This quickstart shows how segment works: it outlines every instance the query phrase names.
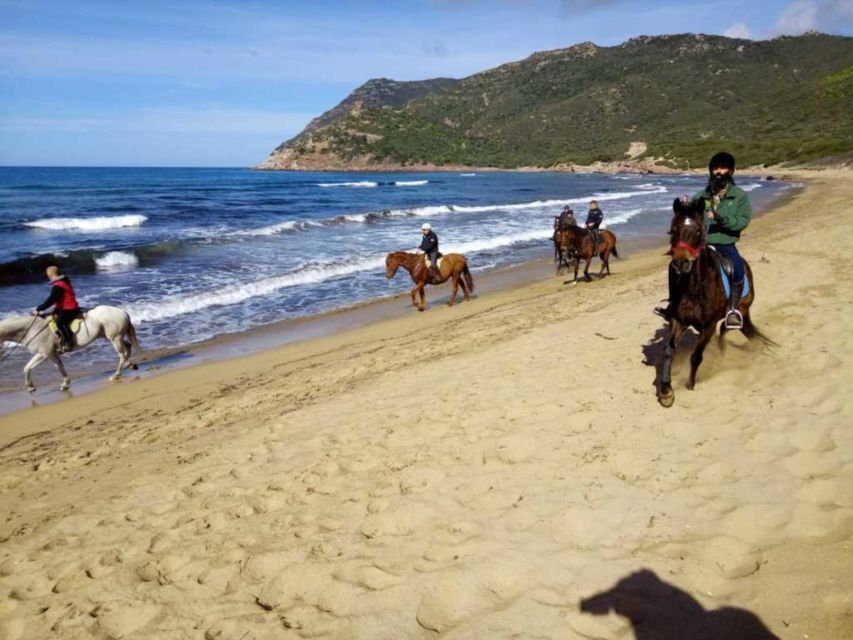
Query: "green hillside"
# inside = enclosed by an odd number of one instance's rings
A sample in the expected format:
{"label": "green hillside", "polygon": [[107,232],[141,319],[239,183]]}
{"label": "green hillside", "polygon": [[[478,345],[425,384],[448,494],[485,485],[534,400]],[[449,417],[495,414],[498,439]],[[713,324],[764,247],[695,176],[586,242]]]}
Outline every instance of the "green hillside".
{"label": "green hillside", "polygon": [[690,34],[674,36],[639,37],[615,47],[599,47],[591,43],[541,53],[456,81],[438,80],[433,86],[420,83],[411,100],[360,102],[356,109],[338,108],[334,116],[276,149],[265,164],[270,168],[310,168],[429,163],[503,167],[550,166],[560,163],[622,160],[631,141],[647,144],[643,158],[659,158],[675,166],[700,166],[718,148],[732,149],[741,164],[801,163],[834,156],[849,157],[853,149],[853,38],[815,34],[758,41]]}

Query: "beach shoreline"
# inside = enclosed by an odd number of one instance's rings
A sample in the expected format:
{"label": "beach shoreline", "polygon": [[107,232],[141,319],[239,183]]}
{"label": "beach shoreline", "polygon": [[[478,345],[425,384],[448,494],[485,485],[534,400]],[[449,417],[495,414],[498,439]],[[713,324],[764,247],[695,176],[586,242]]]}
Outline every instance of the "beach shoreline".
{"label": "beach shoreline", "polygon": [[[198,365],[246,355],[363,326],[380,320],[403,316],[414,311],[408,304],[409,293],[400,293],[373,298],[335,309],[292,319],[282,320],[243,331],[223,334],[198,342],[148,350],[134,354],[134,360],[139,366],[139,371],[126,370],[125,377],[131,380]],[[115,370],[112,362],[99,362],[79,368],[65,360],[72,376],[71,392],[58,391],[60,377],[52,363],[46,363],[34,372],[39,390],[35,396],[23,390],[20,371],[7,371],[0,383],[0,416],[37,406],[66,400],[99,391],[109,384],[108,378]],[[553,276],[554,267],[552,261],[544,257],[476,273],[477,295],[527,285]],[[653,251],[662,247],[665,238],[661,237],[637,236],[620,239],[619,247],[623,259],[637,253]],[[797,187],[793,186],[756,211],[757,218],[782,205],[797,193]],[[427,296],[432,305],[444,304],[449,296],[449,284],[439,288],[427,287]],[[597,273],[598,260],[594,260],[590,272]],[[406,274],[400,273],[396,277],[403,280]]]}
{"label": "beach shoreline", "polygon": [[[665,295],[667,258],[657,249],[612,262],[613,276],[571,287],[556,277],[493,292],[452,308],[443,305],[258,353],[134,380],[71,400],[0,417],[0,541],[0,630],[10,637],[240,638],[249,637],[409,638],[633,638],[634,629],[611,599],[637,593],[660,625],[687,603],[700,614],[690,624],[709,624],[725,611],[786,639],[835,640],[853,632],[853,576],[848,569],[853,539],[853,401],[845,390],[853,379],[850,333],[853,182],[848,171],[790,174],[807,186],[752,223],[739,244],[755,275],[754,321],[780,346],[770,349],[728,334],[724,353],[714,341],[707,351],[694,392],[684,389],[692,338],[685,338],[674,363],[675,406],[665,410],[656,401],[654,383],[666,328],[651,311]],[[826,229],[834,229],[834,246],[826,247]]]}

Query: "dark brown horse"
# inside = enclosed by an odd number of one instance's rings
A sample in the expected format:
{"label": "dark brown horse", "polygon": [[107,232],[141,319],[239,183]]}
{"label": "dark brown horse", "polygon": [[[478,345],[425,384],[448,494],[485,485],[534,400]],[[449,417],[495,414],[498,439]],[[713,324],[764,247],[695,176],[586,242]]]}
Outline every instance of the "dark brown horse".
{"label": "dark brown horse", "polygon": [[[700,335],[690,359],[691,369],[686,388],[693,390],[697,371],[703,359],[703,353],[708,343],[713,336],[718,322],[726,317],[728,300],[720,270],[720,264],[714,251],[705,244],[706,234],[705,203],[703,199],[687,205],[677,198],[673,204],[674,214],[669,232],[671,236],[670,263],[674,285],[671,292],[672,298],[668,315],[670,334],[665,347],[659,382],[658,397],[661,404],[670,408],[674,402],[674,394],[671,384],[671,364],[677,345],[688,327],[694,328]],[[744,259],[744,269],[749,282],[749,293],[741,298],[738,308],[743,318],[741,330],[748,339],[759,338],[769,344],[774,344],[754,326],[750,317],[750,307],[755,297],[755,286],[750,266]],[[726,329],[722,325],[720,335],[721,347]]]}
{"label": "dark brown horse", "polygon": [[[452,290],[448,305],[452,306],[456,302],[458,286],[462,288],[464,299],[468,302],[470,293],[474,291],[474,283],[465,257],[460,254],[446,254],[439,260],[438,277],[430,278],[430,271],[424,254],[416,254],[399,251],[390,253],[386,256],[386,278],[393,278],[400,266],[408,271],[415,285],[410,292],[413,305],[418,307],[421,312],[426,309],[424,289],[427,284],[437,285],[445,282],[450,278],[452,283]],[[416,292],[420,294],[420,305],[415,301]]]}
{"label": "dark brown horse", "polygon": [[577,279],[580,260],[585,260],[584,276],[587,281],[591,280],[589,273],[590,264],[594,256],[598,255],[602,262],[599,276],[603,276],[605,272],[610,276],[609,260],[611,253],[614,257],[619,257],[616,247],[616,236],[610,231],[605,229],[599,232],[599,243],[594,242],[592,233],[587,229],[577,226],[570,226],[559,233],[558,238],[560,258],[558,268],[559,274],[562,264],[568,266],[569,262],[573,262],[574,272],[574,283]]}

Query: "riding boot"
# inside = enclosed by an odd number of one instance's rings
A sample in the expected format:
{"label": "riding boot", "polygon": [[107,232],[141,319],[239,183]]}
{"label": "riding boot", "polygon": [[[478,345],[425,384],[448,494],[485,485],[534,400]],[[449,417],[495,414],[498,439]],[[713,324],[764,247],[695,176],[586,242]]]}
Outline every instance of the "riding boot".
{"label": "riding boot", "polygon": [[743,326],[743,317],[741,313],[738,309],[742,295],[745,282],[741,282],[732,284],[728,305],[727,314],[725,320],[725,327],[728,329],[741,329]]}
{"label": "riding boot", "polygon": [[64,324],[59,324],[58,327],[59,331],[58,332],[60,339],[60,343],[59,352],[62,353],[70,352],[73,348],[74,344],[74,337],[70,327]]}
{"label": "riding boot", "polygon": [[434,266],[430,266],[430,271],[429,269],[430,277],[430,281],[434,282],[435,284],[438,280],[439,276],[437,268]]}

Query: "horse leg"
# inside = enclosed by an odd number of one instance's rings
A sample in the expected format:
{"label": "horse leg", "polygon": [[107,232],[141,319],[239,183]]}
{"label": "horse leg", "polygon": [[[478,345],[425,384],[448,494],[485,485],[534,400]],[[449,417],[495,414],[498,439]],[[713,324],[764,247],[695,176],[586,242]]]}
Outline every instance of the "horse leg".
{"label": "horse leg", "polygon": [[129,354],[124,342],[120,336],[117,336],[110,340],[116,352],[119,356],[119,364],[114,374],[109,378],[112,382],[122,377],[122,371],[129,363]]}
{"label": "horse leg", "polygon": [[24,378],[27,389],[30,393],[36,392],[36,387],[32,380],[31,374],[32,370],[49,357],[42,353],[36,353],[24,367]]}
{"label": "horse leg", "polygon": [[422,283],[419,287],[419,296],[420,300],[419,311],[423,312],[426,308],[425,299],[425,291],[424,293],[426,283]]}
{"label": "horse leg", "polygon": [[691,369],[689,378],[687,384],[687,389],[691,390],[695,387],[696,374],[699,367],[703,360],[703,354],[706,347],[715,332],[716,326],[716,321],[702,328],[697,345],[690,357],[691,365]]}
{"label": "horse leg", "polygon": [[672,362],[676,349],[678,343],[683,335],[684,328],[678,321],[670,320],[670,333],[668,341],[664,348],[664,356],[661,367],[658,398],[661,405],[667,408],[671,407],[674,403],[674,392],[671,385],[671,372]]}
{"label": "horse leg", "polygon": [[452,289],[450,298],[448,302],[448,306],[453,306],[456,301],[459,282],[460,278],[458,273],[454,271],[452,277]]}
{"label": "horse leg", "polygon": [[575,285],[578,281],[578,272],[580,261],[580,257],[576,254],[574,258],[573,257],[574,279],[574,280]]}
{"label": "horse leg", "polygon": [[459,284],[463,294],[464,301],[469,301],[469,292],[465,280],[464,275],[459,278]]}
{"label": "horse leg", "polygon": [[416,300],[416,293],[420,287],[421,285],[417,284],[415,287],[410,290],[410,293],[412,302],[412,306],[418,306]]}
{"label": "horse leg", "polygon": [[602,262],[601,267],[599,273],[600,278],[604,276],[605,269],[607,268],[608,252],[606,248],[604,251],[599,254],[599,257]]}
{"label": "horse leg", "polygon": [[62,381],[60,385],[60,391],[67,391],[70,385],[70,379],[64,366],[64,364],[60,357],[58,353],[53,353],[50,357],[54,362],[62,377]]}
{"label": "horse leg", "polygon": [[591,277],[589,274],[589,269],[591,265],[592,257],[592,255],[586,258],[584,273],[585,280],[588,282],[591,281]]}

